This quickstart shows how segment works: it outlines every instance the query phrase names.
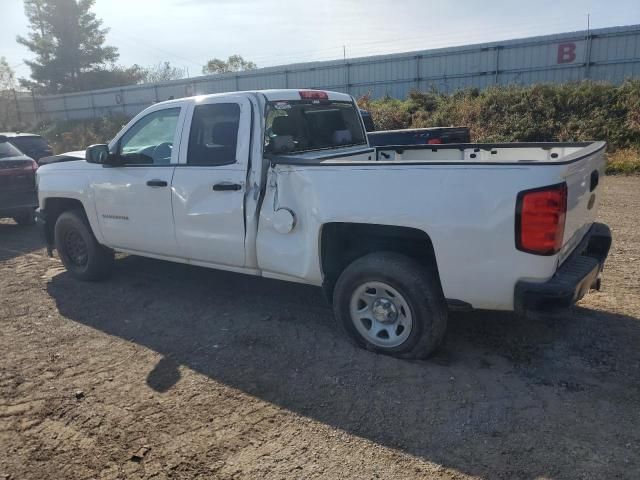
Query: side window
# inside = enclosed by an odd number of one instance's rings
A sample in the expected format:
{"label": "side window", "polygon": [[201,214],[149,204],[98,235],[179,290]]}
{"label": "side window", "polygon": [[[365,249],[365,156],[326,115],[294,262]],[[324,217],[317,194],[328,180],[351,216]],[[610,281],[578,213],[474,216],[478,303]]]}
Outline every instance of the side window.
{"label": "side window", "polygon": [[173,142],[176,131],[180,108],[171,108],[150,113],[134,124],[120,139],[120,154],[124,157],[127,164],[169,165],[171,161]]}
{"label": "side window", "polygon": [[190,131],[187,158],[187,165],[207,165],[211,166],[232,164],[236,162],[236,155],[237,139],[240,117],[240,106],[235,103],[218,103],[214,104],[199,105],[195,107]]}

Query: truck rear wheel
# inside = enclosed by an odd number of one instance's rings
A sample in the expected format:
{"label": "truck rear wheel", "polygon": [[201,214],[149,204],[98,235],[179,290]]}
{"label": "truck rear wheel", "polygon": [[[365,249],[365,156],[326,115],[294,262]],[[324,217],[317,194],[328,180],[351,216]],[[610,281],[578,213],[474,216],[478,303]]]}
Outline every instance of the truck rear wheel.
{"label": "truck rear wheel", "polygon": [[108,277],[111,272],[114,261],[114,252],[98,243],[89,226],[84,212],[78,209],[63,212],[57,219],[54,230],[55,245],[62,263],[73,276],[84,281],[96,281]]}
{"label": "truck rear wheel", "polygon": [[443,339],[447,322],[447,306],[436,275],[410,258],[393,252],[381,252],[366,255],[355,261],[344,270],[337,281],[333,295],[335,316],[339,327],[357,345],[372,351],[401,358],[425,358],[434,351]]}

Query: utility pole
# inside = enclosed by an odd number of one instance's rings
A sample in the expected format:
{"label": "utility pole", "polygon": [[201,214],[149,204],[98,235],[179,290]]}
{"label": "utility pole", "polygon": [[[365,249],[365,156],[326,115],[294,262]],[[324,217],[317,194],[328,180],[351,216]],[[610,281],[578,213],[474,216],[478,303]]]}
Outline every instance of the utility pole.
{"label": "utility pole", "polygon": [[587,16],[587,31],[585,41],[584,66],[584,77],[585,79],[589,78],[591,52],[591,48],[592,40],[590,33],[590,14],[588,11]]}
{"label": "utility pole", "polygon": [[13,93],[16,111],[18,123],[21,129],[22,119],[21,114],[20,107],[16,90],[17,89],[13,88]]}
{"label": "utility pole", "polygon": [[343,51],[344,73],[345,89],[346,93],[349,93],[349,66],[346,61],[346,45],[343,45]]}

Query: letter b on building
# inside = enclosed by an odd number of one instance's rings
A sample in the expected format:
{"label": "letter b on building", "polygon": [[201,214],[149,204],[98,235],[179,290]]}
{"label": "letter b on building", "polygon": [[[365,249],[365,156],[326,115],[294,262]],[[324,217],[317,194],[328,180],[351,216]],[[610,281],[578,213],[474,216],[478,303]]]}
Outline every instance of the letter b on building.
{"label": "letter b on building", "polygon": [[557,57],[557,63],[560,64],[567,63],[571,63],[575,61],[576,57],[576,44],[572,42],[568,43],[564,43],[558,44]]}

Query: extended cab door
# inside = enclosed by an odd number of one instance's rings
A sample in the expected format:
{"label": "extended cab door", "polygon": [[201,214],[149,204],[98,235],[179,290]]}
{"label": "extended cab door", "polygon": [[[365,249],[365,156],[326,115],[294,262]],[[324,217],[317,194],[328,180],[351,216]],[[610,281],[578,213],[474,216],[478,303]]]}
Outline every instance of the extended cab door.
{"label": "extended cab door", "polygon": [[183,142],[187,147],[181,151],[180,165],[176,167],[172,183],[174,216],[176,237],[181,256],[199,262],[221,266],[240,267],[245,266],[245,240],[244,199],[250,147],[251,106],[247,98],[241,95],[207,98],[194,104],[186,122]]}
{"label": "extended cab door", "polygon": [[177,246],[175,238],[171,200],[171,183],[175,167],[177,163],[181,130],[187,110],[185,104],[162,105],[147,113],[136,121],[111,144],[111,151],[120,153],[125,163],[121,166],[104,166],[94,174],[92,184],[99,225],[106,244],[117,249],[130,250],[167,256],[177,256]]}

